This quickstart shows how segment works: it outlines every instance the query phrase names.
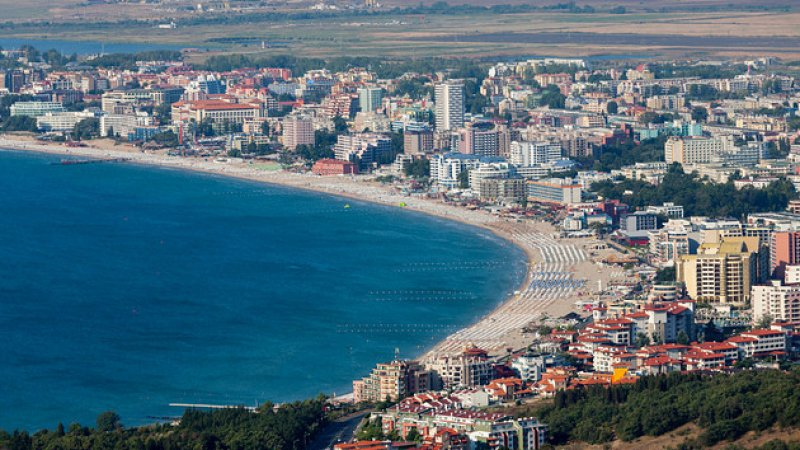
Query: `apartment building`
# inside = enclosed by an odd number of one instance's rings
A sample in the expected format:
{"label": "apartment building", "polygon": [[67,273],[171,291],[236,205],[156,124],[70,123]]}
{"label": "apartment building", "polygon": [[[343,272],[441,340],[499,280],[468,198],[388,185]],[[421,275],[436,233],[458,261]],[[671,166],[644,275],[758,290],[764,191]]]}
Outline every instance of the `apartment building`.
{"label": "apartment building", "polygon": [[450,429],[468,436],[471,448],[504,448],[514,450],[538,450],[545,445],[547,427],[535,418],[514,418],[509,414],[459,409],[445,409],[412,404],[402,404],[391,408],[380,415],[384,433],[396,432],[405,437],[413,428],[423,437],[433,436],[441,430]]}
{"label": "apartment building", "polygon": [[432,181],[447,189],[452,189],[460,187],[461,174],[466,171],[471,171],[479,167],[483,163],[494,161],[490,158],[483,158],[476,155],[468,155],[457,153],[449,153],[441,155],[434,155],[430,161],[430,171]]}
{"label": "apartment building", "polygon": [[537,142],[511,141],[510,162],[517,166],[530,166],[549,163],[559,160],[562,156],[562,149],[560,144],[545,141]]}
{"label": "apartment building", "polygon": [[541,379],[546,366],[545,356],[540,355],[522,355],[513,360],[511,366],[512,368],[523,381],[528,382],[537,382]]}
{"label": "apartment building", "polygon": [[685,98],[681,95],[659,95],[648,98],[646,101],[646,105],[648,109],[659,110],[677,110],[683,108],[685,105]]}
{"label": "apartment building", "polygon": [[430,372],[426,371],[419,363],[412,361],[393,361],[388,363],[379,363],[366,378],[353,381],[354,403],[365,402],[377,402],[386,400],[397,401],[415,393],[430,390]]}
{"label": "apartment building", "polygon": [[301,145],[315,146],[315,132],[313,122],[311,118],[299,116],[291,116],[284,119],[282,123],[282,135],[284,147],[289,150],[294,150]]}
{"label": "apartment building", "polygon": [[100,116],[100,135],[107,138],[112,132],[114,136],[119,136],[127,139],[131,133],[135,134],[136,128],[153,127],[153,117],[144,112],[128,115],[114,114],[104,114]]}
{"label": "apartment building", "polygon": [[486,178],[482,179],[476,192],[478,196],[481,200],[503,204],[521,204],[525,198],[526,192],[526,183],[524,178],[520,177],[508,177],[506,178]]}
{"label": "apartment building", "polygon": [[771,233],[769,242],[770,250],[770,272],[774,277],[783,279],[786,266],[800,264],[800,231],[777,231]]}
{"label": "apartment building", "polygon": [[465,96],[463,80],[449,80],[435,86],[435,105],[436,129],[440,131],[453,130],[464,127],[465,105],[464,100]]}
{"label": "apartment building", "polygon": [[351,135],[339,135],[336,143],[334,147],[335,158],[339,160],[348,161],[355,163],[359,166],[359,171],[367,171],[371,168],[385,162],[389,162],[392,154],[391,139],[383,135],[370,133],[359,133]]}
{"label": "apartment building", "polygon": [[691,229],[687,221],[679,220],[670,220],[663,228],[656,230],[652,230],[648,231],[650,256],[653,262],[660,265],[673,265],[681,255],[686,255],[690,253],[689,239],[688,234]]}
{"label": "apartment building", "polygon": [[779,321],[789,321],[793,322],[800,321],[800,284],[788,284],[779,280],[770,280],[769,284],[765,285],[756,285],[752,286],[751,296],[752,308],[752,317],[753,323],[759,323],[765,319]]}
{"label": "apartment building", "polygon": [[701,245],[696,255],[682,255],[677,262],[676,270],[678,281],[685,284],[687,292],[692,299],[716,303],[728,303],[736,305],[744,305],[750,301],[751,285],[760,281],[758,276],[757,265],[760,248],[758,237],[725,237],[719,242],[708,242]]}
{"label": "apartment building", "polygon": [[460,153],[469,154],[473,154],[481,156],[499,156],[500,154],[502,135],[505,132],[498,129],[488,128],[482,124],[470,124],[459,132],[458,140]]}
{"label": "apartment building", "polygon": [[67,132],[72,130],[77,124],[83,120],[97,117],[96,113],[83,111],[85,112],[73,112],[47,113],[36,118],[39,130],[43,132]]}
{"label": "apartment building", "polygon": [[370,87],[358,89],[360,111],[365,112],[371,112],[380,109],[383,97],[383,92],[382,88]]}
{"label": "apartment building", "polygon": [[487,385],[491,378],[492,366],[486,351],[475,347],[471,347],[464,350],[461,354],[454,356],[435,356],[425,362],[425,367],[432,372],[432,384],[435,388],[450,389],[461,387],[477,387]]}
{"label": "apartment building", "polygon": [[678,163],[684,165],[688,164],[709,163],[724,150],[733,147],[733,142],[732,137],[713,137],[713,138],[693,136],[686,137],[671,137],[665,143],[665,160],[667,164]]}
{"label": "apartment building", "polygon": [[527,181],[527,192],[528,200],[533,202],[552,203],[564,205],[572,204],[581,202],[581,196],[583,188],[582,185],[571,180],[566,179],[550,178],[551,179],[533,180]]}
{"label": "apartment building", "polygon": [[738,347],[741,360],[747,358],[756,358],[772,356],[782,356],[786,350],[786,334],[782,331],[767,329],[755,329],[730,338],[726,341]]}
{"label": "apartment building", "polygon": [[433,152],[434,148],[434,136],[433,131],[427,128],[410,129],[408,126],[404,131],[404,153],[408,155],[421,155]]}
{"label": "apartment building", "polygon": [[246,103],[235,103],[219,100],[196,100],[198,101],[179,102],[172,104],[172,115],[173,121],[193,120],[197,123],[208,121],[212,122],[215,126],[219,126],[225,123],[232,124],[244,124],[244,122],[256,119],[262,117],[261,105]]}
{"label": "apartment building", "polygon": [[62,113],[67,111],[61,102],[51,102],[30,101],[26,102],[16,102],[10,106],[10,116],[19,116],[38,117],[43,116],[49,113],[53,114],[58,113]]}
{"label": "apartment building", "polygon": [[514,174],[514,169],[509,163],[500,161],[483,162],[477,167],[469,171],[469,185],[472,190],[480,193],[482,181],[490,179],[506,179],[512,177]]}
{"label": "apartment building", "polygon": [[684,210],[683,206],[675,204],[671,202],[666,202],[659,206],[648,206],[645,211],[649,213],[666,216],[671,219],[682,219],[684,216]]}
{"label": "apartment building", "polygon": [[658,228],[658,216],[655,214],[643,211],[636,211],[636,212],[624,214],[620,217],[620,231],[628,238],[646,238],[649,232]]}

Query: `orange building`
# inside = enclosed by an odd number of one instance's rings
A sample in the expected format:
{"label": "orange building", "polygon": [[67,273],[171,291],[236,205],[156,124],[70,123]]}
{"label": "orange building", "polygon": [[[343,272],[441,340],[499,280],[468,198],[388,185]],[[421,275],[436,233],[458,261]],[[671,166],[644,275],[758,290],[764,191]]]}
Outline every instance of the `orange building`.
{"label": "orange building", "polygon": [[331,159],[323,159],[318,161],[313,165],[312,170],[314,174],[323,176],[334,175],[358,174],[358,167],[353,162]]}

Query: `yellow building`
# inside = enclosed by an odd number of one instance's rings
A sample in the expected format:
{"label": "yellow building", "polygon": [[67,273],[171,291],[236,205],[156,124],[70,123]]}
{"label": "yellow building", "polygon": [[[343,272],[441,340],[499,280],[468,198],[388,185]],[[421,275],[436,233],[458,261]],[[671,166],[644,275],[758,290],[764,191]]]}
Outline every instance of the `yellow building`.
{"label": "yellow building", "polygon": [[751,285],[758,281],[758,270],[761,247],[759,237],[723,237],[721,241],[703,243],[695,255],[681,255],[676,268],[678,282],[683,282],[690,297],[698,301],[743,305],[749,302],[750,298]]}

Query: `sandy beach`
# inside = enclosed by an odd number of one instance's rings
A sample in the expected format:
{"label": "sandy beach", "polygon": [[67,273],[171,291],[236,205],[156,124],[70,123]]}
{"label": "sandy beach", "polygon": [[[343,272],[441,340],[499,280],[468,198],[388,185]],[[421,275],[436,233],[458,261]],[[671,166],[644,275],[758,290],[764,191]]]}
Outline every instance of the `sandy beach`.
{"label": "sandy beach", "polygon": [[126,159],[135,163],[189,170],[232,177],[331,194],[386,205],[400,207],[484,228],[515,244],[527,254],[529,269],[524,283],[505,301],[494,310],[470,326],[454,333],[431,349],[423,358],[460,352],[467,345],[477,345],[498,356],[510,348],[519,349],[528,346],[533,337],[522,334],[522,328],[543,319],[558,317],[575,310],[575,301],[589,298],[613,281],[623,281],[627,276],[621,269],[604,265],[598,261],[615,252],[610,249],[597,249],[598,240],[592,239],[559,239],[552,225],[534,220],[519,221],[503,218],[484,211],[472,211],[433,199],[403,195],[391,187],[370,181],[371,176],[339,177],[322,177],[311,174],[298,174],[274,170],[265,170],[256,164],[234,160],[223,162],[203,158],[170,156],[161,151],[153,152],[145,151],[127,144],[117,144],[110,140],[92,141],[87,147],[68,147],[62,144],[44,143],[28,136],[4,136],[0,137],[0,148],[80,157],[106,159]]}

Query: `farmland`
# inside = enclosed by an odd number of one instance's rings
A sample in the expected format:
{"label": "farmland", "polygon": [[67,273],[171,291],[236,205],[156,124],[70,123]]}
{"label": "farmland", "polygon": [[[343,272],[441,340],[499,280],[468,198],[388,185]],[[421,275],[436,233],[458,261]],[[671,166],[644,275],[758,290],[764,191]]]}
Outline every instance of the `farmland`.
{"label": "farmland", "polygon": [[[192,58],[201,59],[214,54],[237,53],[258,55],[281,54],[416,57],[439,56],[513,57],[528,56],[610,56],[646,58],[723,57],[769,55],[791,60],[800,59],[800,13],[779,2],[760,2],[758,11],[742,1],[721,1],[707,0],[689,3],[677,0],[659,2],[659,11],[648,10],[644,2],[599,0],[580,3],[581,8],[593,7],[593,12],[577,13],[551,7],[531,11],[500,13],[454,7],[428,14],[392,12],[316,13],[298,3],[274,5],[269,12],[244,8],[200,13],[176,6],[131,4],[86,4],[71,0],[33,0],[18,7],[10,7],[10,0],[0,0],[0,6],[12,11],[6,17],[13,23],[0,30],[4,37],[32,39],[158,43],[199,49]],[[173,20],[179,25],[173,29],[158,29],[155,24]],[[609,9],[625,7],[625,14],[611,14]],[[47,23],[35,18],[49,10]],[[398,6],[402,1],[386,1],[387,6]],[[507,0],[503,4],[530,3]],[[477,2],[454,0],[452,4]]]}

